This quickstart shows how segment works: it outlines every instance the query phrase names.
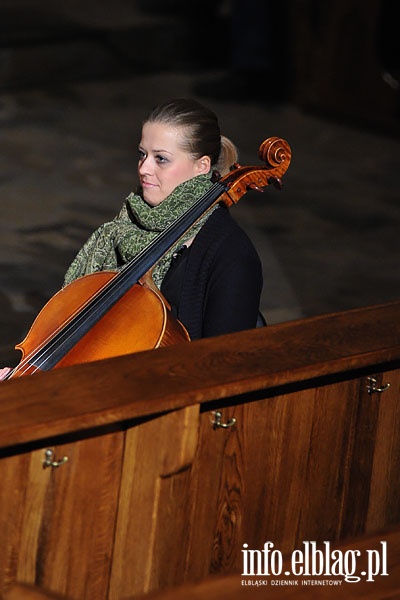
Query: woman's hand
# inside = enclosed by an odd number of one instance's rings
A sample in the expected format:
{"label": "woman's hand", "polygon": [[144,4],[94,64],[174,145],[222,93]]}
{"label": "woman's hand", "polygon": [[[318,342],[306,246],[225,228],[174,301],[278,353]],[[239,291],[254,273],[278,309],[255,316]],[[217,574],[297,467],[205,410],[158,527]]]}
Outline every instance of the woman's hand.
{"label": "woman's hand", "polygon": [[4,380],[10,372],[12,368],[6,367],[0,369],[0,381]]}

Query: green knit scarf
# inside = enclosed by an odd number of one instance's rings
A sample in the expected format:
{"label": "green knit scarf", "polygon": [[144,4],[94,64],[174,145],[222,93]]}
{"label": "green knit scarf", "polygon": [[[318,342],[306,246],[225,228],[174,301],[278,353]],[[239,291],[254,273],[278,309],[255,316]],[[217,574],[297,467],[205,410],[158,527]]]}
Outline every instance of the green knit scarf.
{"label": "green knit scarf", "polygon": [[[212,186],[209,175],[199,175],[177,186],[173,192],[158,206],[150,207],[141,196],[131,193],[126,199],[119,214],[111,221],[103,224],[92,234],[76,256],[66,273],[64,283],[66,285],[79,277],[98,271],[109,270],[116,270],[132,259],[152,242],[157,235],[169,226],[192,206],[194,202],[207,192]],[[153,280],[159,288],[169,267],[173,253],[186,241],[197,233],[213,211],[208,211],[161,259],[155,266],[153,273]]]}

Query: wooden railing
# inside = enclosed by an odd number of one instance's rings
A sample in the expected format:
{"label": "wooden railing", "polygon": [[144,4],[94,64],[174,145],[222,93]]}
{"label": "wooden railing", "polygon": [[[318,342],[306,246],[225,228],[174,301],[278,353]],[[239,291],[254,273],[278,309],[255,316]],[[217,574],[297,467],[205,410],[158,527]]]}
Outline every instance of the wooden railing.
{"label": "wooden railing", "polygon": [[400,302],[390,304],[313,318],[39,374],[3,382],[0,387],[0,593],[18,580],[73,599],[119,599],[168,588],[214,575],[238,574],[243,571],[243,547],[261,550],[268,539],[285,555],[308,540],[337,542],[400,524],[398,461],[400,454]]}

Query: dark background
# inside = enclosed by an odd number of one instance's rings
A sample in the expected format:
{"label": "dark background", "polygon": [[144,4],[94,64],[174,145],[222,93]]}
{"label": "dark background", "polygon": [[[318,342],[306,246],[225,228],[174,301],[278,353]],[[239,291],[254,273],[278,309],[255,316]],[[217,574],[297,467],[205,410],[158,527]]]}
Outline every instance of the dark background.
{"label": "dark background", "polygon": [[[336,0],[326,3],[315,0],[287,0],[278,3],[260,0],[203,0],[201,5],[182,0],[85,0],[68,0],[58,3],[47,0],[0,0],[0,85],[2,90],[105,77],[128,77],[143,71],[191,71],[215,68],[229,69],[240,63],[261,73],[265,70],[272,79],[256,80],[257,89],[275,84],[282,90],[282,99],[289,99],[302,107],[371,127],[376,126],[390,133],[399,133],[399,41],[395,0]],[[236,96],[232,88],[226,92]]]}

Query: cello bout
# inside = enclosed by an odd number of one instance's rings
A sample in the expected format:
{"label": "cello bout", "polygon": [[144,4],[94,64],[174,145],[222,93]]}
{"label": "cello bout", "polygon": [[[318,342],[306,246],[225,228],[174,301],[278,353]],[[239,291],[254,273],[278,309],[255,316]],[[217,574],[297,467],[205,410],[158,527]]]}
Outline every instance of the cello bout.
{"label": "cello bout", "polygon": [[[54,295],[38,314],[25,339],[15,347],[22,352],[22,360],[12,373],[12,377],[31,375],[37,372],[115,357],[191,340],[183,324],[176,320],[163,300],[162,294],[138,283],[134,285],[98,319],[94,310],[93,321],[85,334],[63,351],[62,343],[79,328],[81,321],[80,317],[97,296],[101,298],[101,293],[117,275],[111,271],[104,271],[83,276],[69,284]],[[70,331],[70,324],[75,325]],[[58,339],[61,333],[63,337]]]}

